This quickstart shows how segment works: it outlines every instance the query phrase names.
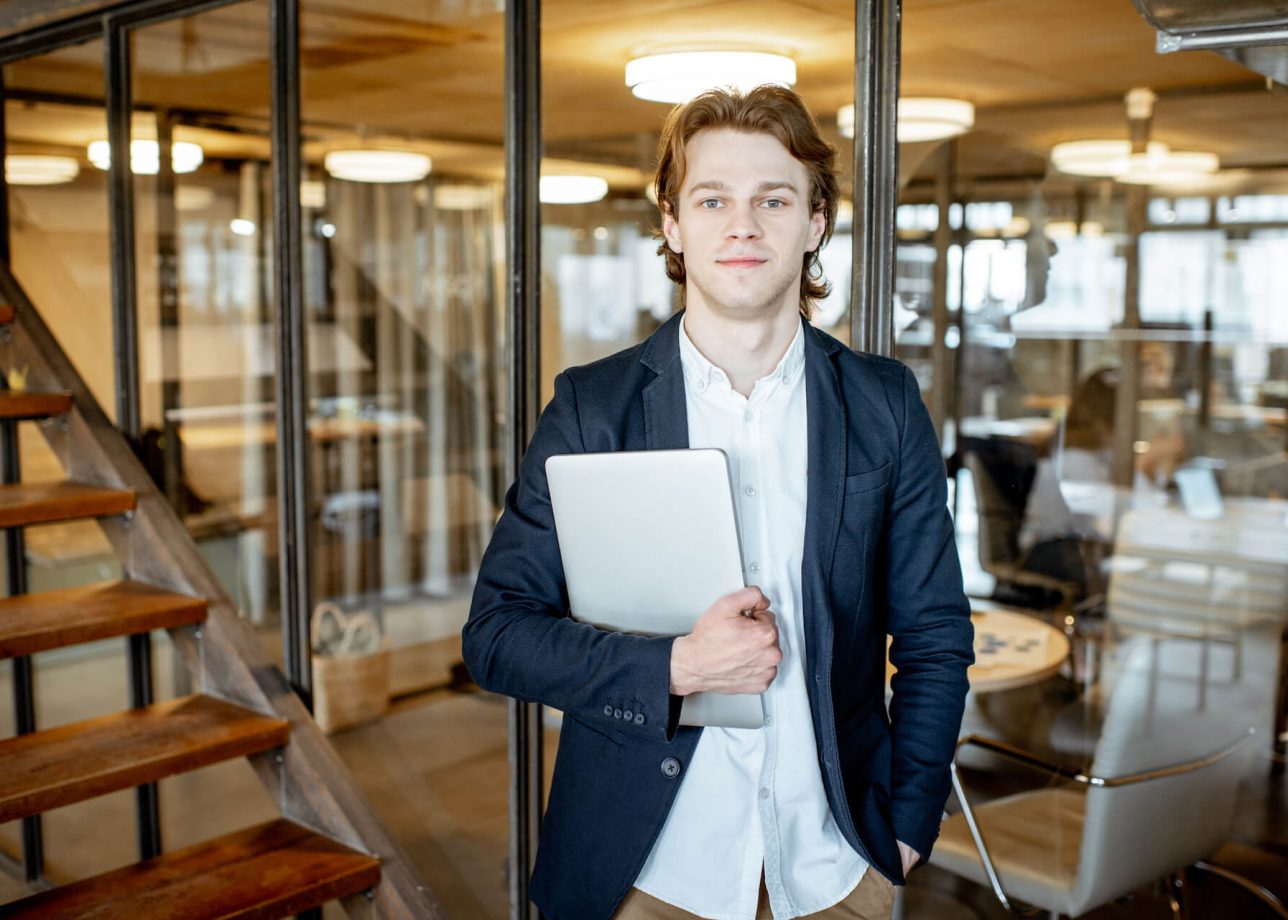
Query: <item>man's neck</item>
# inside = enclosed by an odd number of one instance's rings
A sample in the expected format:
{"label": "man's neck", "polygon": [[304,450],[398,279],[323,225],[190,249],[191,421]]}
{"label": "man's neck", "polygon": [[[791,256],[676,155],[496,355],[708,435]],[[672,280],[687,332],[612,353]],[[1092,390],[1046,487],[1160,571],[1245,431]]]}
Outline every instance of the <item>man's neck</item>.
{"label": "man's neck", "polygon": [[691,306],[686,311],[684,322],[685,333],[700,353],[725,373],[733,389],[745,397],[749,397],[757,381],[771,373],[781,361],[796,335],[800,321],[799,312],[782,311],[771,316],[749,320],[732,320],[699,306]]}

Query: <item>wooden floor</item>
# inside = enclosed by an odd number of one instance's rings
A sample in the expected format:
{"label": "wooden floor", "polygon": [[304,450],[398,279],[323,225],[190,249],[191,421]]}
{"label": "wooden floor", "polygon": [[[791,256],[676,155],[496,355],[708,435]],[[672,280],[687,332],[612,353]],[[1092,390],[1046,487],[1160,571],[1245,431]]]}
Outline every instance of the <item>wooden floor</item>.
{"label": "wooden floor", "polygon": [[[483,694],[436,691],[398,703],[382,721],[334,736],[332,741],[385,821],[453,917],[472,920],[506,917],[507,768],[505,700]],[[271,800],[245,761],[234,761],[160,782],[165,848],[174,849],[277,817]],[[45,823],[51,878],[68,880],[112,869],[133,861],[133,799],[129,791],[48,812]],[[125,706],[127,688],[123,641],[116,640],[38,658],[39,721],[44,727],[100,715]],[[1288,780],[1259,769],[1243,790],[1235,835],[1247,848],[1240,854],[1251,874],[1281,879],[1280,889],[1288,885]],[[986,892],[931,869],[915,874],[906,899],[904,918],[1001,920],[1006,916]],[[1168,917],[1165,902],[1147,893],[1090,914],[1091,920]],[[0,737],[12,734],[7,664],[0,669]],[[168,688],[170,655],[163,640],[157,639],[158,687]],[[0,851],[18,853],[18,823],[0,825]],[[0,876],[0,903],[15,898],[21,890]],[[552,764],[557,735],[548,731],[547,763]],[[1243,916],[1219,908],[1202,916]],[[334,904],[326,910],[328,920],[344,916]],[[78,692],[88,684],[101,689],[94,695]]]}

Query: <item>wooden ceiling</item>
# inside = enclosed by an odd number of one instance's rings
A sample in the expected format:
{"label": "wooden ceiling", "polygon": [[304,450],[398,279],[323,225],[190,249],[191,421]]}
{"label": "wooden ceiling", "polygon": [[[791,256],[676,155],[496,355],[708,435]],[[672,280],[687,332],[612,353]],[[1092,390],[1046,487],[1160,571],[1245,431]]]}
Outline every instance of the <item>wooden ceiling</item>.
{"label": "wooden ceiling", "polygon": [[[1288,162],[1288,95],[1267,91],[1263,78],[1209,51],[1157,55],[1152,32],[1128,0],[904,0],[902,89],[905,95],[948,95],[977,104],[977,128],[958,143],[958,171],[963,176],[1043,176],[1051,144],[1077,138],[1127,136],[1122,96],[1132,87],[1147,86],[1159,93],[1153,136],[1176,147],[1215,150],[1225,165],[1262,170]],[[498,177],[502,171],[504,23],[500,0],[302,0],[302,94],[308,157],[342,143],[395,144],[430,151],[440,173]],[[569,170],[579,161],[599,165],[622,187],[638,186],[651,166],[657,130],[667,107],[634,99],[623,84],[623,64],[641,50],[698,44],[776,47],[797,59],[800,91],[847,158],[851,148],[835,133],[835,111],[853,95],[853,3],[840,0],[547,0],[543,6],[543,114],[547,154]],[[147,28],[135,37],[135,97],[142,103],[180,108],[202,126],[180,128],[220,156],[265,156],[268,103],[267,3],[252,1]],[[102,94],[102,43],[95,42],[10,66],[9,87],[97,100]],[[79,145],[103,132],[102,109],[10,104],[10,133],[15,146]],[[909,148],[909,164],[927,151]]]}

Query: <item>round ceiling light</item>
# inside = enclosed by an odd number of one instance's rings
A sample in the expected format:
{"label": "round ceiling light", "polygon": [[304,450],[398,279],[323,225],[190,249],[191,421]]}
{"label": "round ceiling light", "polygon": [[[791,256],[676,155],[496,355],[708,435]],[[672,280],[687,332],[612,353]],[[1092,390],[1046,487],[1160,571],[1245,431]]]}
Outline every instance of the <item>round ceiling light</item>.
{"label": "round ceiling light", "polygon": [[1195,151],[1173,151],[1163,142],[1150,142],[1144,153],[1132,154],[1130,141],[1125,140],[1085,140],[1058,144],[1051,150],[1051,162],[1055,169],[1065,174],[1109,178],[1132,184],[1184,184],[1212,174],[1219,168],[1219,158],[1214,154]]}
{"label": "round ceiling light", "polygon": [[79,172],[79,161],[73,157],[44,155],[7,155],[5,159],[5,178],[7,183],[13,185],[50,185],[67,183],[75,179]]}
{"label": "round ceiling light", "polygon": [[[131,141],[131,170],[135,175],[156,175],[159,171],[159,145],[156,140],[136,139]],[[173,172],[177,174],[191,173],[200,166],[204,158],[204,153],[200,145],[190,142],[176,141],[171,144],[171,163]],[[89,144],[87,154],[92,164],[102,170],[110,169],[111,155],[109,140],[96,140]]]}
{"label": "round ceiling light", "polygon": [[[967,101],[941,97],[906,97],[898,100],[897,119],[897,139],[901,144],[945,139],[966,133],[973,128],[975,115],[974,105]],[[855,108],[852,103],[839,108],[837,115],[838,130],[845,138],[853,138],[855,133]]]}
{"label": "round ceiling light", "polygon": [[332,177],[348,181],[372,183],[418,182],[431,172],[432,164],[431,158],[423,154],[407,151],[372,149],[347,149],[328,152],[324,158],[324,168]]}
{"label": "round ceiling light", "polygon": [[[1094,139],[1067,142],[1058,144],[1053,147],[1050,155],[1052,166],[1059,172],[1071,175],[1114,178],[1123,174],[1128,170],[1131,154],[1131,142],[1126,140]],[[1149,151],[1160,153],[1166,150],[1165,146],[1157,143],[1151,143],[1148,147]]]}
{"label": "round ceiling light", "polygon": [[590,176],[566,175],[568,176],[544,176],[540,178],[539,193],[540,201],[545,204],[564,204],[587,203],[598,201],[606,196],[608,189],[608,181],[602,177]]}
{"label": "round ceiling light", "polygon": [[720,87],[730,87],[745,92],[761,85],[770,84],[791,88],[796,82],[796,63],[790,58],[780,54],[748,51],[686,51],[648,55],[628,61],[625,70],[625,82],[634,96],[644,100],[676,104],[686,102],[708,90]]}
{"label": "round ceiling light", "polygon": [[1214,153],[1195,151],[1172,151],[1160,144],[1164,148],[1160,151],[1150,150],[1143,154],[1133,154],[1124,173],[1116,177],[1117,181],[1132,184],[1173,186],[1189,184],[1200,181],[1219,170],[1219,157]]}
{"label": "round ceiling light", "polygon": [[496,201],[496,196],[492,187],[487,185],[459,184],[443,184],[434,187],[432,200],[435,208],[448,211],[466,211],[490,209]]}

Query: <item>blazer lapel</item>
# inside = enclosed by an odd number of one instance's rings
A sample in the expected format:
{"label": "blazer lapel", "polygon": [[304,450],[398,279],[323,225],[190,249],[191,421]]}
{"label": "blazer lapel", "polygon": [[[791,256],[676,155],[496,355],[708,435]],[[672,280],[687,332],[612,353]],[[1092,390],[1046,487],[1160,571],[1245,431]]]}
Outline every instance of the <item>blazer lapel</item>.
{"label": "blazer lapel", "polygon": [[640,360],[658,376],[642,390],[644,413],[646,448],[651,450],[688,448],[687,404],[682,364],[679,353],[679,335],[680,321],[683,311],[679,311],[662,325],[647,341]]}
{"label": "blazer lapel", "polygon": [[805,616],[806,651],[812,670],[826,678],[830,670],[833,625],[828,614],[826,585],[838,532],[848,440],[838,374],[833,357],[841,346],[816,334],[811,326],[805,325],[805,369],[808,435],[807,462],[807,492],[805,542],[802,564],[802,594]]}

